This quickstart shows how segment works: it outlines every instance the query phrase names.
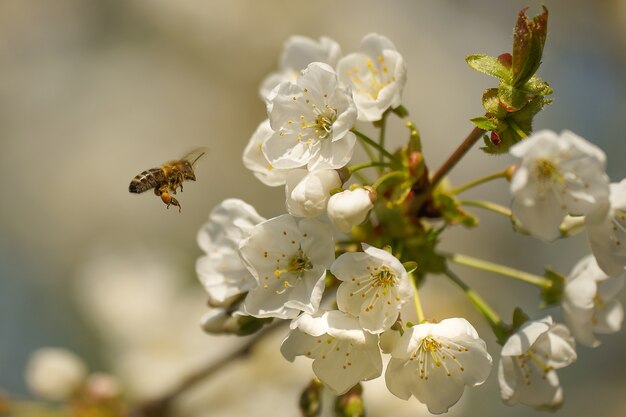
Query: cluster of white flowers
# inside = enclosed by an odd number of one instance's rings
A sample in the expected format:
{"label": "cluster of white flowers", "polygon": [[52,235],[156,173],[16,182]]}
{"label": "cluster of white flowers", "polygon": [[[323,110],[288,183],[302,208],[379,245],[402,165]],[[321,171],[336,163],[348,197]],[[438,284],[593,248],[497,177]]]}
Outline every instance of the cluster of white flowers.
{"label": "cluster of white flowers", "polygon": [[586,346],[595,347],[600,344],[594,333],[615,333],[621,328],[624,314],[622,305],[614,298],[623,286],[626,269],[626,179],[617,184],[610,184],[605,170],[606,156],[602,150],[570,131],[559,134],[544,129],[511,148],[511,154],[522,159],[511,181],[513,219],[517,229],[545,241],[550,241],[567,236],[570,228],[585,225],[592,254],[584,258],[573,268],[565,282],[561,302],[567,327],[553,323],[550,317],[524,325],[517,334],[509,339],[502,352],[503,358],[499,368],[499,380],[503,399],[510,404],[520,402],[540,408],[558,406],[562,401],[562,390],[554,370],[572,363],[576,358],[574,339]]}
{"label": "cluster of white flowers", "polygon": [[[279,70],[264,81],[260,92],[266,103],[268,119],[259,124],[244,151],[243,162],[264,185],[285,187],[285,214],[266,220],[244,201],[229,198],[214,209],[198,236],[199,245],[207,254],[197,261],[197,272],[206,289],[213,309],[203,318],[203,328],[210,332],[248,334],[241,319],[253,318],[264,323],[275,318],[293,320],[280,352],[291,362],[299,355],[312,359],[313,373],[338,396],[362,381],[379,377],[383,371],[383,353],[390,359],[384,376],[389,391],[401,399],[417,398],[433,413],[444,413],[460,399],[465,387],[482,384],[491,372],[492,359],[473,326],[463,318],[450,318],[438,322],[403,323],[400,313],[403,306],[411,304],[414,293],[412,278],[402,262],[387,250],[362,243],[357,252],[342,252],[335,244],[334,236],[349,232],[368,218],[376,200],[376,186],[346,185],[357,136],[353,125],[358,121],[378,122],[388,110],[400,106],[406,71],[404,61],[391,41],[375,33],[364,37],[359,52],[342,57],[340,47],[333,40],[294,37],[286,43]],[[540,409],[560,406],[563,396],[556,370],[576,361],[574,338],[591,347],[600,344],[593,334],[616,332],[621,326],[624,310],[614,298],[623,284],[626,249],[622,243],[626,230],[626,181],[610,185],[605,170],[605,155],[601,150],[571,132],[541,131],[512,147],[511,154],[522,159],[511,180],[513,222],[517,229],[547,241],[566,235],[566,224],[586,225],[593,257],[584,258],[573,270],[560,295],[567,325],[554,323],[550,316],[520,324],[504,339],[498,371],[501,397],[508,404],[523,403]]]}
{"label": "cluster of white flowers", "polygon": [[[383,367],[381,351],[391,356],[385,376],[389,391],[404,400],[414,395],[435,413],[443,413],[460,398],[465,386],[482,384],[490,373],[492,360],[474,328],[464,319],[449,319],[437,324],[424,322],[408,328],[403,335],[391,328],[399,318],[402,306],[412,301],[413,289],[409,275],[401,262],[386,250],[362,244],[363,252],[348,252],[336,257],[334,237],[338,232],[349,233],[352,227],[366,221],[375,199],[375,189],[360,186],[342,189],[345,179],[340,171],[352,158],[356,138],[351,129],[357,120],[376,121],[390,108],[399,107],[406,74],[403,58],[388,39],[374,33],[363,38],[359,52],[339,58],[341,48],[333,41],[323,37],[319,42],[296,36],[286,43],[279,70],[264,81],[260,94],[266,99],[268,119],[260,124],[244,151],[244,164],[267,186],[285,186],[287,214],[265,220],[250,205],[240,200],[228,199],[215,208],[198,235],[199,246],[207,253],[197,261],[197,271],[214,307],[203,319],[203,329],[214,332],[233,330],[238,317],[292,319],[291,329],[280,350],[289,361],[300,355],[312,358],[314,374],[336,394],[342,394],[359,382],[379,377]],[[336,292],[336,310],[321,303],[329,273],[340,282]]]}

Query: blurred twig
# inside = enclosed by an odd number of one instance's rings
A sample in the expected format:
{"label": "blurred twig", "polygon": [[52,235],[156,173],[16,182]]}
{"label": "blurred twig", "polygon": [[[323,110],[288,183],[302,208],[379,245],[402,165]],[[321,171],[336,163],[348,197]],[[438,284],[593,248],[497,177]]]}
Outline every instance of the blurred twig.
{"label": "blurred twig", "polygon": [[224,358],[218,361],[214,361],[207,366],[187,376],[176,386],[158,398],[148,401],[130,410],[125,415],[125,417],[168,417],[173,403],[177,397],[203,380],[218,372],[229,364],[238,359],[247,357],[251,353],[254,346],[262,339],[288,322],[282,320],[268,326],[254,335],[243,344],[231,352]]}

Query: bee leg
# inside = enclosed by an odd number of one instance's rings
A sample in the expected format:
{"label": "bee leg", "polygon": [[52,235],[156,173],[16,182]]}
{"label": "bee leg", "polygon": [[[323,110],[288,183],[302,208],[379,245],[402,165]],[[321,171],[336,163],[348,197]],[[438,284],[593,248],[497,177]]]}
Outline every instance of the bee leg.
{"label": "bee leg", "polygon": [[166,204],[168,209],[170,205],[173,205],[178,207],[179,208],[179,212],[181,212],[181,208],[180,203],[165,190],[163,191],[162,191],[160,196],[161,196],[162,201]]}

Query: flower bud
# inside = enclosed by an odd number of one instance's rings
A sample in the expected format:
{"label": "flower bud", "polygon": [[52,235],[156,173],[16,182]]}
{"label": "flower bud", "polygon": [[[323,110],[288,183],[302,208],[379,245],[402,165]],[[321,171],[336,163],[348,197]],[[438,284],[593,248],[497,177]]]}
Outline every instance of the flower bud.
{"label": "flower bud", "polygon": [[86,393],[90,399],[96,402],[103,402],[116,399],[121,395],[121,389],[117,380],[113,376],[103,373],[93,373],[88,377],[85,388]]}
{"label": "flower bud", "polygon": [[286,181],[286,206],[288,211],[292,216],[299,217],[315,217],[325,212],[330,196],[330,190],[341,187],[342,183],[339,175],[337,171],[333,169],[327,169],[312,171],[310,172],[304,169],[294,169],[288,175]]}
{"label": "flower bud", "polygon": [[365,417],[365,412],[362,395],[362,387],[360,383],[352,387],[348,392],[336,398],[335,407],[335,415],[341,417]]}
{"label": "flower bud", "polygon": [[354,190],[346,190],[330,197],[327,210],[329,218],[335,227],[339,230],[345,233],[349,233],[352,227],[361,223],[365,220],[369,212],[373,206],[373,198],[372,194],[369,190],[362,188],[358,188]]}
{"label": "flower bud", "polygon": [[57,348],[43,348],[33,353],[27,365],[25,378],[28,386],[34,393],[45,399],[56,401],[60,401],[68,399],[72,396],[83,383],[86,377],[87,371],[85,364],[77,355],[65,349]]}
{"label": "flower bud", "polygon": [[301,394],[299,402],[300,411],[303,417],[316,417],[320,415],[322,410],[322,393],[323,385],[319,379],[313,379]]}

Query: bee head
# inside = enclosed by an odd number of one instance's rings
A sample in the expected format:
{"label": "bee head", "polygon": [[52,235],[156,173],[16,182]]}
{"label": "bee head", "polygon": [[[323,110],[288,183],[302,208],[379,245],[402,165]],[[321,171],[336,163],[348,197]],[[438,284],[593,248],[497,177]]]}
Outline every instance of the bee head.
{"label": "bee head", "polygon": [[185,180],[187,180],[196,181],[196,177],[191,163],[188,161],[184,161],[184,176]]}

